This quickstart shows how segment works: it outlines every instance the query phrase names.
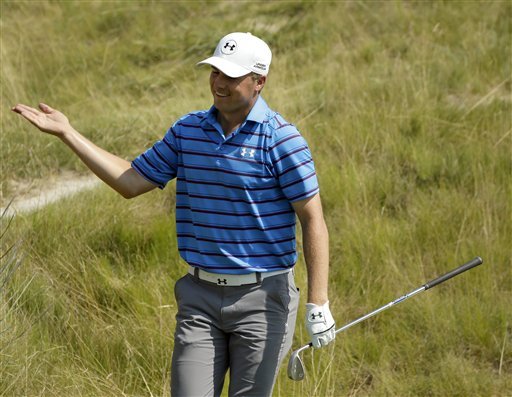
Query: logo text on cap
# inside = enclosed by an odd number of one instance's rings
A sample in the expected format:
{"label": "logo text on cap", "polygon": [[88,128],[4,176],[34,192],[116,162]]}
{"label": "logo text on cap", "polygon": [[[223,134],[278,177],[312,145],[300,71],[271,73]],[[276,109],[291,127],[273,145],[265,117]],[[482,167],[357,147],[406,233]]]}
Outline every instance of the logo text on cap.
{"label": "logo text on cap", "polygon": [[257,63],[252,67],[259,69],[266,70],[267,68],[267,66],[265,64],[261,63]]}
{"label": "logo text on cap", "polygon": [[222,53],[223,53],[227,55],[233,54],[236,50],[237,44],[234,40],[228,40],[221,49]]}

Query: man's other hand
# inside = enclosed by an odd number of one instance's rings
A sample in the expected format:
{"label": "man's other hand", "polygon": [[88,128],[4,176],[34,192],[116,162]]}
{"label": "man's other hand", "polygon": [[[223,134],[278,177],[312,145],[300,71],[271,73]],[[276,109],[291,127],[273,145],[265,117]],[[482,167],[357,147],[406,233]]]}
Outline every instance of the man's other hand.
{"label": "man's other hand", "polygon": [[335,338],[335,322],[329,308],[329,302],[327,302],[321,306],[311,303],[306,303],[306,327],[312,342],[314,348],[319,348],[328,344]]}

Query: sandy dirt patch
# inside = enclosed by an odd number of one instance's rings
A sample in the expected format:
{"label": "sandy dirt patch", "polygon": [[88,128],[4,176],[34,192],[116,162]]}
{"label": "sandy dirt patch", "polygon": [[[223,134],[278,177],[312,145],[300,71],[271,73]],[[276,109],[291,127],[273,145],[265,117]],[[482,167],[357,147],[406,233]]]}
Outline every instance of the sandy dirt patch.
{"label": "sandy dirt patch", "polygon": [[70,172],[65,172],[45,180],[27,181],[17,181],[12,183],[14,193],[9,197],[2,198],[0,210],[1,215],[7,210],[6,214],[27,213],[37,211],[45,206],[85,190],[89,190],[101,184],[101,180],[93,175],[87,175],[85,176]]}

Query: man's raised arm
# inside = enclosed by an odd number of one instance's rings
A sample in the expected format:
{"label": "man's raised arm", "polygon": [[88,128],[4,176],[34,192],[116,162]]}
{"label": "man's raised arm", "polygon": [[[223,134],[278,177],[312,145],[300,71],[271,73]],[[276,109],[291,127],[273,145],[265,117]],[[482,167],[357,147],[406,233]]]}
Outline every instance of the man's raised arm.
{"label": "man's raised arm", "polygon": [[73,150],[87,167],[102,180],[125,198],[132,198],[149,191],[155,188],[156,186],[139,175],[131,166],[130,162],[108,152],[97,146],[83,136],[71,126],[67,117],[62,113],[52,108],[42,102],[39,106],[40,110],[21,104],[14,106],[11,110],[21,115],[40,130],[46,133],[57,136],[68,146]]}

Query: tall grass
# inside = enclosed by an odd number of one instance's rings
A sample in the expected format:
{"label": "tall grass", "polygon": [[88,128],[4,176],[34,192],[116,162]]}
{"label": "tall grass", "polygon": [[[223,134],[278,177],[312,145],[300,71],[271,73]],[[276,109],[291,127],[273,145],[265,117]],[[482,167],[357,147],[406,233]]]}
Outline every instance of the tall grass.
{"label": "tall grass", "polygon": [[[136,2],[1,2],[1,199],[12,196],[15,180],[43,180],[64,170],[87,171],[58,141],[38,133],[7,111],[16,102],[35,104],[41,100],[64,111],[77,129],[107,149],[130,159],[160,137],[175,119],[186,112],[211,106],[206,71],[193,65],[211,53],[219,37],[230,31],[250,31],[267,39],[275,53],[264,97],[271,106],[297,125],[307,139],[314,154],[331,241],[330,302],[339,325],[368,312],[479,254],[486,264],[338,336],[335,345],[303,354],[308,377],[298,384],[287,379],[284,369],[279,376],[274,396],[508,396],[512,389],[511,240],[511,6],[509,2]],[[172,284],[186,271],[176,252],[173,183],[163,192],[154,192],[127,202],[104,187],[63,201],[31,216],[17,216],[6,243],[24,238],[25,259],[4,293],[21,295],[2,324],[28,329],[17,342],[1,353],[0,394],[7,396],[115,396],[168,395],[175,309]],[[307,342],[300,310],[294,346]],[[297,282],[305,291],[305,267],[301,260],[297,267]]]}

